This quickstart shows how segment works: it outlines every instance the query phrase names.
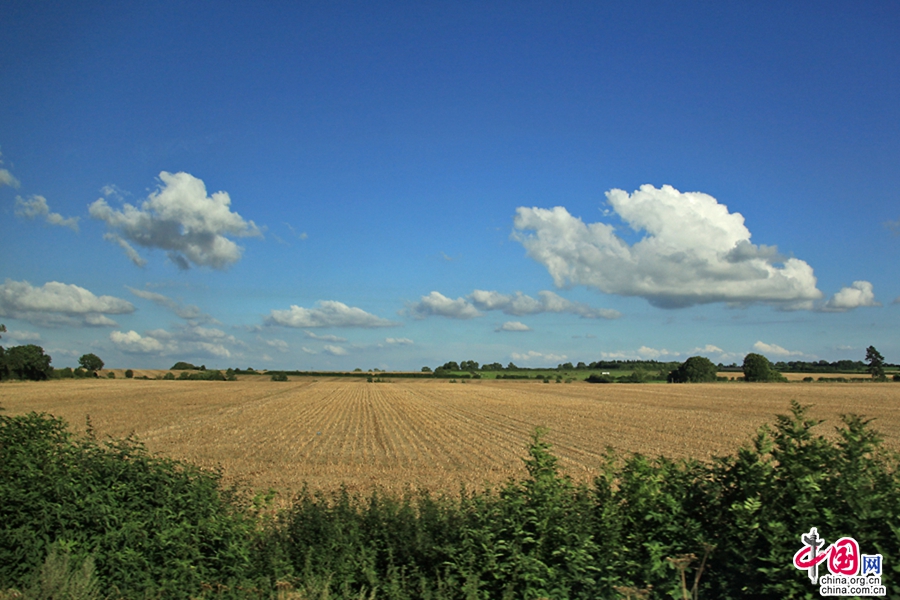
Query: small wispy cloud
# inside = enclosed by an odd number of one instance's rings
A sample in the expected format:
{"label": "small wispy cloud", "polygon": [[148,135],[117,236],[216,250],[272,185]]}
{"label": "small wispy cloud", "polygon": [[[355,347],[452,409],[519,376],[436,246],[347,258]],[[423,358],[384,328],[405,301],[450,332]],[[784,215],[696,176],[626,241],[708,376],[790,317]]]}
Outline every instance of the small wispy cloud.
{"label": "small wispy cloud", "polygon": [[79,229],[78,225],[79,217],[74,217],[66,218],[58,213],[51,212],[46,200],[43,196],[33,195],[26,199],[18,195],[16,199],[15,210],[15,216],[32,220],[41,218],[47,223],[51,225],[65,227],[71,229],[77,233]]}
{"label": "small wispy cloud", "polygon": [[304,231],[299,231],[294,227],[290,223],[284,222],[284,224],[288,229],[293,237],[299,240],[304,240],[308,239],[308,234]]}
{"label": "small wispy cloud", "polygon": [[289,345],[286,341],[278,339],[271,339],[267,340],[262,340],[266,345],[271,347],[282,353],[286,353],[289,349]]}
{"label": "small wispy cloud", "polygon": [[342,343],[347,341],[347,338],[341,337],[334,335],[329,334],[323,335],[317,334],[313,332],[308,331],[304,331],[305,336],[311,339],[322,341],[326,341],[336,343]]}
{"label": "small wispy cloud", "polygon": [[18,180],[10,173],[10,171],[1,167],[4,163],[2,159],[2,153],[0,153],[0,186],[4,185],[9,186],[15,189],[19,188],[20,184]]}
{"label": "small wispy cloud", "polygon": [[499,326],[495,331],[499,332],[503,331],[508,332],[522,332],[533,331],[530,327],[518,321],[508,321]]}
{"label": "small wispy cloud", "polygon": [[131,293],[138,297],[152,302],[171,311],[177,316],[183,319],[207,322],[214,321],[210,316],[202,312],[200,308],[194,305],[184,304],[165,295],[155,292],[133,288],[129,286],[125,286]]}
{"label": "small wispy cloud", "polygon": [[800,351],[792,351],[775,344],[765,343],[761,341],[757,341],[753,346],[753,349],[758,353],[769,356],[769,355],[779,357],[802,356],[806,355]]}

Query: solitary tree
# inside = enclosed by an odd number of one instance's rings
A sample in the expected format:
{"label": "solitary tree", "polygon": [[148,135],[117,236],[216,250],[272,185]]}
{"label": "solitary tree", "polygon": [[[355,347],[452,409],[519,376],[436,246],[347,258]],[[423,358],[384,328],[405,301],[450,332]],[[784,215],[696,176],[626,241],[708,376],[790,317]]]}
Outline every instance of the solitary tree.
{"label": "solitary tree", "polygon": [[105,363],[96,355],[92,353],[81,355],[78,362],[80,366],[89,372],[95,372],[101,370]]}
{"label": "solitary tree", "polygon": [[866,351],[865,361],[868,366],[868,371],[874,380],[883,381],[886,379],[884,369],[884,358],[877,350],[874,346],[869,346]]}
{"label": "solitary tree", "polygon": [[756,382],[775,381],[783,381],[784,377],[774,368],[766,357],[755,353],[751,353],[745,356],[742,368],[744,375],[746,381]]}
{"label": "solitary tree", "polygon": [[716,380],[717,368],[708,358],[700,356],[694,356],[689,358],[676,369],[669,374],[667,380],[672,383],[699,382],[710,382]]}

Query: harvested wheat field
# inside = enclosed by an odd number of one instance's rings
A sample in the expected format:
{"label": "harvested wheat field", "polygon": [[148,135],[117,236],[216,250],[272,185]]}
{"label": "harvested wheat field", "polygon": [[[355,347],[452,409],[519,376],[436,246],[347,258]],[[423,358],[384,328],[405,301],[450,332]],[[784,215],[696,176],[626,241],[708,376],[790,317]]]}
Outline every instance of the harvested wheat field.
{"label": "harvested wheat field", "polygon": [[900,451],[900,384],[845,383],[626,385],[554,384],[514,381],[474,381],[462,384],[439,380],[395,380],[389,383],[371,383],[355,378],[298,378],[283,384],[253,377],[234,382],[114,380],[68,380],[39,383],[8,383],[0,385],[0,404],[10,415],[38,410],[66,418],[75,431],[84,431],[88,414],[98,436],[135,434],[153,451],[207,467],[220,466],[228,480],[260,489],[272,487],[289,496],[307,482],[312,489],[332,489],[344,483],[350,490],[363,491],[375,486],[397,491],[409,486],[456,493],[464,483],[468,488],[498,484],[524,474],[522,460],[534,426],[545,426],[563,469],[578,480],[595,476],[608,446],[618,451],[703,459],[731,452],[749,441],[758,426],[788,412],[791,399],[814,406],[810,415],[827,421],[819,430],[831,433],[841,413],[854,412],[876,418],[873,425],[884,435],[888,447]]}

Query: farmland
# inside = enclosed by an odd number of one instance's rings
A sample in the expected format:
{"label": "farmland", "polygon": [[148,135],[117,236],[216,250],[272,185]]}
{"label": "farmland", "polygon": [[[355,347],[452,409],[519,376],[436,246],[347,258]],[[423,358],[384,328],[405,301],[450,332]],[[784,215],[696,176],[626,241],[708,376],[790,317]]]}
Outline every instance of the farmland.
{"label": "farmland", "polygon": [[397,492],[409,486],[451,492],[467,487],[494,486],[524,474],[522,458],[535,425],[546,426],[563,470],[578,479],[590,479],[602,465],[607,446],[621,453],[639,452],[654,456],[707,458],[728,453],[749,442],[757,427],[788,411],[791,399],[814,406],[810,415],[827,421],[820,429],[825,433],[840,423],[839,414],[853,412],[875,418],[873,426],[885,436],[887,448],[900,451],[900,384],[842,383],[632,385],[544,384],[533,381],[499,381],[395,380],[389,383],[370,383],[358,378],[297,378],[283,384],[254,376],[232,382],[129,380],[75,380],[0,384],[0,405],[10,414],[40,411],[64,417],[76,431],[84,431],[88,415],[98,437],[136,434],[152,451],[207,467],[221,466],[227,480],[260,489],[272,487],[290,495],[307,483],[313,489],[331,490],[345,483],[350,490],[365,491],[376,485]]}

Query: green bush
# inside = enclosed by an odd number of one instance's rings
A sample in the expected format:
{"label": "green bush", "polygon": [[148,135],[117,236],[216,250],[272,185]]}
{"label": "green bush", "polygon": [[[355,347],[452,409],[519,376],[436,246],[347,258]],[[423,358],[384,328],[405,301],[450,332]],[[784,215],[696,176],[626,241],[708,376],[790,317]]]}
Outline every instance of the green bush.
{"label": "green bush", "polygon": [[717,367],[708,358],[700,356],[694,356],[689,358],[675,370],[668,374],[667,381],[671,383],[682,383],[711,382],[717,380]]}
{"label": "green bush", "polygon": [[127,369],[124,374],[126,378],[130,379],[134,377],[134,373],[132,369]]}
{"label": "green bush", "polygon": [[199,367],[187,362],[179,361],[174,364],[169,370],[199,370]]}
{"label": "green bush", "polygon": [[116,377],[116,376],[115,372],[112,371],[108,371],[107,374],[107,378],[110,379],[115,379]]}
{"label": "green bush", "polygon": [[271,379],[272,381],[283,382],[287,382],[288,380],[288,375],[282,372],[276,372],[271,375]]}
{"label": "green bush", "polygon": [[0,414],[0,588],[26,588],[32,573],[38,571],[55,544],[65,546],[79,562],[92,557],[96,575],[107,590],[117,589],[117,597],[163,597],[184,598],[201,593],[204,584],[234,585],[245,581],[249,571],[253,524],[241,510],[235,495],[220,488],[220,476],[177,461],[152,456],[133,438],[100,442],[90,436],[82,440],[69,433],[63,420],[46,415],[33,413],[11,417]]}
{"label": "green bush", "polygon": [[171,372],[167,372],[163,377],[164,380],[174,380],[175,378],[175,374],[170,371]]}
{"label": "green bush", "polygon": [[54,378],[62,379],[69,378],[74,378],[74,373],[72,367],[67,367],[60,369],[54,369]]}
{"label": "green bush", "polygon": [[744,374],[744,379],[749,382],[783,382],[787,380],[782,374],[777,371],[766,357],[762,355],[754,353],[746,355],[742,366],[742,370]]}

